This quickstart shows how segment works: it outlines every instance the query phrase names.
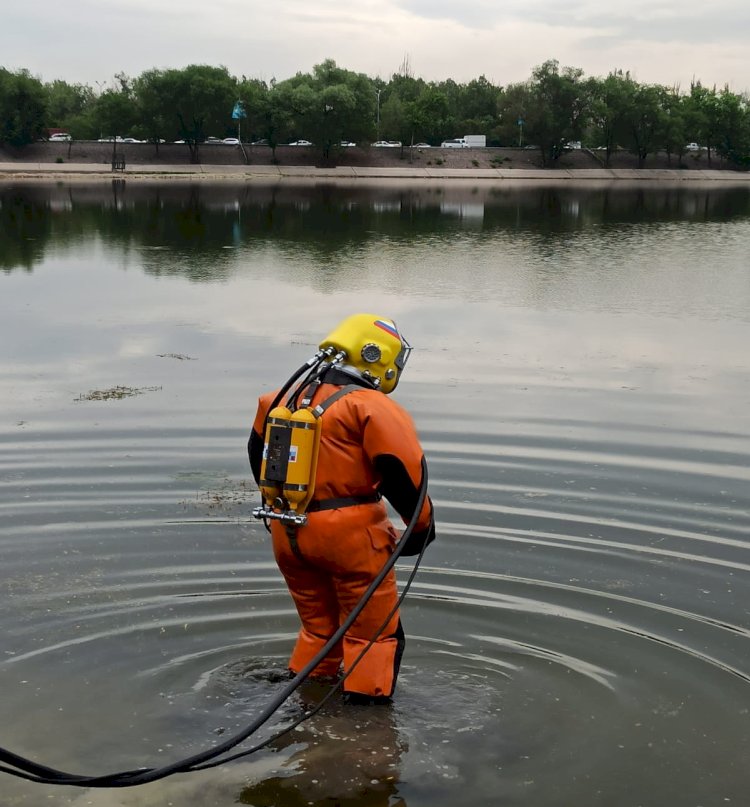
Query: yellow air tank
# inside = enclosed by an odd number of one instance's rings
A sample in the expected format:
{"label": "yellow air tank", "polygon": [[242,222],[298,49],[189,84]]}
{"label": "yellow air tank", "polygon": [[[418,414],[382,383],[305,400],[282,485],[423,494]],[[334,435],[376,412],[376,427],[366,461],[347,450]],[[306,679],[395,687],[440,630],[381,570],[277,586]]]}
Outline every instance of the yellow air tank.
{"label": "yellow air tank", "polygon": [[290,420],[292,414],[290,409],[284,406],[277,406],[268,414],[259,487],[265,504],[270,507],[283,495],[283,485],[286,478],[292,432]]}
{"label": "yellow air tank", "polygon": [[321,422],[309,408],[301,408],[292,413],[289,419],[289,425],[292,433],[286,477],[283,487],[283,496],[289,503],[290,508],[299,514],[303,514],[312,497],[314,490],[318,452],[320,440]]}

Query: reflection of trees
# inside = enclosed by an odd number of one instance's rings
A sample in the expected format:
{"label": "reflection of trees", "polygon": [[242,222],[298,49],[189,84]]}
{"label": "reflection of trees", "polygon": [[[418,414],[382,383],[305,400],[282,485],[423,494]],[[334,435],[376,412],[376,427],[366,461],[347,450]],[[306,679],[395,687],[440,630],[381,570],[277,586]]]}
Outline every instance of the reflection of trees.
{"label": "reflection of trees", "polygon": [[0,195],[0,266],[5,272],[18,268],[31,271],[34,265],[42,260],[45,246],[50,236],[51,220],[49,202],[38,204],[31,203],[22,194],[14,193],[12,188],[9,192]]}
{"label": "reflection of trees", "polygon": [[0,268],[32,270],[52,244],[59,249],[96,239],[123,252],[140,251],[146,273],[184,276],[195,281],[222,279],[238,269],[233,247],[251,252],[266,245],[292,252],[299,259],[328,270],[341,254],[351,254],[382,238],[395,242],[449,238],[465,226],[460,217],[446,215],[444,211],[465,207],[483,211],[478,229],[486,233],[523,230],[543,236],[578,232],[594,224],[618,226],[629,223],[677,221],[723,221],[750,215],[750,188],[662,185],[658,187],[619,185],[566,185],[531,186],[508,182],[501,186],[379,184],[340,185],[332,182],[292,184],[131,183],[114,179],[111,185],[20,184],[0,190]]}

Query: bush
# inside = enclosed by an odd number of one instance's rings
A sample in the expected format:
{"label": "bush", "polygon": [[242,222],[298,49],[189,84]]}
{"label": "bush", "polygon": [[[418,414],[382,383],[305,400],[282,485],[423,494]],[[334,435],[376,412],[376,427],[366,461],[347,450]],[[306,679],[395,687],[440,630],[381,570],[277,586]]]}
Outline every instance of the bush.
{"label": "bush", "polygon": [[55,161],[57,163],[64,163],[64,159],[62,157],[58,156]]}

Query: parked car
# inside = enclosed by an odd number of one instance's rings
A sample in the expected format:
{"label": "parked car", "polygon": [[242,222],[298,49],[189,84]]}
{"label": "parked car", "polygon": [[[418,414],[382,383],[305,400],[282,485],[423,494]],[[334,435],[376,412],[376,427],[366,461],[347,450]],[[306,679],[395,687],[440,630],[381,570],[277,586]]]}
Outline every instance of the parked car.
{"label": "parked car", "polygon": [[401,141],[386,141],[380,140],[382,141],[377,141],[371,144],[373,148],[374,147],[380,147],[384,148],[393,147],[401,147]]}
{"label": "parked car", "polygon": [[72,140],[72,136],[67,133],[57,133],[50,135],[49,142],[63,141],[67,142]]}
{"label": "parked car", "polygon": [[138,143],[145,142],[131,137],[120,138],[120,142],[127,143]]}
{"label": "parked car", "polygon": [[204,142],[208,144],[218,144],[223,142],[222,139],[211,136],[210,136],[206,138]]}
{"label": "parked car", "polygon": [[355,147],[356,143],[355,142],[345,141],[341,141],[340,144],[341,147]]}
{"label": "parked car", "polygon": [[288,145],[291,146],[313,146],[312,142],[309,141],[304,139],[299,139],[301,140],[294,141],[289,143]]}
{"label": "parked car", "polygon": [[430,144],[424,143],[418,143],[411,146],[414,148],[431,148]]}
{"label": "parked car", "polygon": [[703,147],[698,144],[694,142],[693,142],[686,144],[686,150],[689,151],[699,151],[703,149]]}
{"label": "parked car", "polygon": [[238,138],[234,137],[226,137],[228,138],[224,138],[222,142],[225,144],[232,145],[239,145],[240,142]]}
{"label": "parked car", "polygon": [[268,141],[266,138],[251,142],[251,144],[249,145],[256,146],[266,146],[268,145]]}
{"label": "parked car", "polygon": [[574,150],[580,150],[582,147],[581,141],[568,141],[566,144],[566,148]]}

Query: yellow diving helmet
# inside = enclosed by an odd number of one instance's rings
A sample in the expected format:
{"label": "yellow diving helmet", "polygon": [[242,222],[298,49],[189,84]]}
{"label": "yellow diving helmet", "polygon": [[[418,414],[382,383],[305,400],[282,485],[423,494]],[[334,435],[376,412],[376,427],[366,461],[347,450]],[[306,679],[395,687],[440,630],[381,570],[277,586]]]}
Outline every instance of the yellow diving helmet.
{"label": "yellow diving helmet", "polygon": [[325,350],[333,348],[336,352],[345,354],[342,364],[338,365],[344,371],[354,371],[373,385],[377,389],[387,394],[394,391],[412,348],[399,332],[393,320],[375,315],[362,313],[350,316],[341,322],[320,344],[320,349]]}

